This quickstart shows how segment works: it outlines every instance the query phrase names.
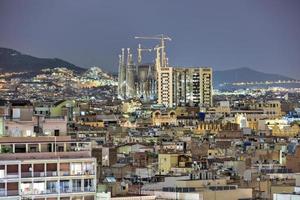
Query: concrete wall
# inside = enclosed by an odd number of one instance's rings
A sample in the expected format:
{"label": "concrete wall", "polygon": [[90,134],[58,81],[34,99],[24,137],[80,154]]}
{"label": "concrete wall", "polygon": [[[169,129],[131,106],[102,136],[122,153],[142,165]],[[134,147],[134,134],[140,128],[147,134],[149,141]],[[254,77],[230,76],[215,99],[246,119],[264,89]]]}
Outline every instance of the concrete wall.
{"label": "concrete wall", "polygon": [[240,189],[232,190],[228,190],[214,191],[208,190],[203,192],[204,200],[213,200],[211,199],[218,200],[222,200],[226,199],[235,200],[250,198],[252,198],[252,189],[244,188],[238,188]]}
{"label": "concrete wall", "polygon": [[196,193],[182,193],[176,192],[178,193],[172,192],[168,192],[158,191],[153,192],[155,193],[156,198],[161,199],[170,199],[175,200],[173,199],[184,200],[204,200],[203,195],[199,193],[195,192]]}

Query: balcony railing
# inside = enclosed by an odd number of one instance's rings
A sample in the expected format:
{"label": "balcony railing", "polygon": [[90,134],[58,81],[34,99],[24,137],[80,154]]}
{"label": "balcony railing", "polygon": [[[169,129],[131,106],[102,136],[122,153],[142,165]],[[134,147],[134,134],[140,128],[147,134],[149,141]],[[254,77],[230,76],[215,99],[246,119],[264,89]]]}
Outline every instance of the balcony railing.
{"label": "balcony railing", "polygon": [[90,149],[86,148],[83,148],[79,147],[75,152],[75,150],[71,151],[63,152],[56,151],[58,152],[41,152],[21,153],[14,153],[16,154],[10,153],[4,153],[0,154],[0,160],[16,160],[25,159],[23,160],[30,159],[46,159],[44,158],[50,159],[55,158],[55,159],[59,157],[62,158],[87,158],[91,157],[91,154]]}
{"label": "balcony railing", "polygon": [[95,192],[95,188],[93,187],[84,187],[84,192]]}
{"label": "balcony railing", "polygon": [[34,172],[33,175],[35,177],[45,177],[46,175],[46,173],[44,172]]}
{"label": "balcony railing", "polygon": [[45,193],[47,194],[51,194],[58,193],[58,189],[57,191],[56,187],[52,188],[47,188]]}
{"label": "balcony railing", "polygon": [[[55,186],[54,188],[48,188],[44,191],[27,191],[25,194],[23,191],[22,195],[29,195],[34,194],[38,195],[49,194],[57,194],[59,190],[61,194],[62,193],[73,193],[90,192],[95,192],[95,188],[93,187],[82,187],[84,188],[79,187],[75,187],[69,188],[71,187],[66,187],[62,188],[62,186],[58,191]],[[5,191],[0,191],[0,197],[3,196],[16,196],[20,195],[18,194],[18,190],[9,190],[11,191],[7,191],[7,195],[5,193]]]}
{"label": "balcony railing", "polygon": [[72,190],[72,192],[82,192],[84,190],[80,187],[73,187]]}
{"label": "balcony railing", "polygon": [[12,179],[20,177],[18,176],[20,175],[16,172],[14,173],[7,173],[6,179],[7,178],[8,179]]}
{"label": "balcony railing", "polygon": [[60,171],[60,176],[70,176],[70,172],[68,171]]}
{"label": "balcony railing", "polygon": [[[89,175],[93,175],[96,173],[92,170],[84,171],[76,173],[71,173],[68,171],[55,171],[37,172],[21,172],[21,178],[25,178],[40,177],[54,177],[59,175],[60,176],[80,176]],[[3,178],[8,179],[12,179],[19,178],[19,174],[17,173],[8,173],[6,177]]]}
{"label": "balcony railing", "polygon": [[86,170],[88,171],[83,171],[75,173],[76,172],[73,172],[69,175],[73,176],[77,176],[90,175],[94,175],[95,174],[94,171],[90,170]]}
{"label": "balcony railing", "polygon": [[61,188],[60,192],[63,193],[69,193],[84,192],[95,192],[95,188],[93,187],[82,187],[84,188],[80,187],[74,187],[70,188]]}
{"label": "balcony railing", "polygon": [[6,191],[3,189],[4,190],[0,189],[0,197],[9,196],[18,196],[19,195],[19,191],[17,190],[10,190]]}
{"label": "balcony railing", "polygon": [[47,177],[51,177],[59,175],[58,174],[58,172],[56,171],[47,171],[46,174]]}
{"label": "balcony railing", "polygon": [[27,178],[32,177],[32,172],[21,172],[21,177],[23,178]]}

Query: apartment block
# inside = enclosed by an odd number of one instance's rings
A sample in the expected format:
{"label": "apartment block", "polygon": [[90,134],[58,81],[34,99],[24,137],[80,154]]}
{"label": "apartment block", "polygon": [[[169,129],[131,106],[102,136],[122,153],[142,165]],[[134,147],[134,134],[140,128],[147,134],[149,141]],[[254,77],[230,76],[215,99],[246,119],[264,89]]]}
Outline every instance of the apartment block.
{"label": "apartment block", "polygon": [[173,83],[174,81],[174,98],[173,96],[175,106],[199,106],[200,102],[200,68],[174,68]]}
{"label": "apartment block", "polygon": [[165,68],[160,68],[158,72],[158,104],[162,104],[166,106],[167,107],[173,107],[173,68],[169,67],[163,67]]}
{"label": "apartment block", "polygon": [[73,140],[68,136],[62,136],[60,137],[45,137],[21,138],[15,137],[5,138],[7,137],[0,138],[0,147],[1,151],[0,158],[0,199],[24,199],[55,200],[60,199],[67,200],[91,200],[95,199],[96,189],[96,159],[91,157],[91,144],[88,142],[80,142]]}
{"label": "apartment block", "polygon": [[174,68],[169,67],[165,67],[160,69],[158,73],[158,104],[162,104],[168,107],[182,107],[186,106],[195,107],[212,107],[212,69],[208,67],[188,68],[182,68],[178,67]]}
{"label": "apartment block", "polygon": [[213,83],[212,76],[213,76],[212,72],[212,68],[206,67],[204,68],[200,68],[200,104],[203,106],[211,107],[213,103],[212,101]]}

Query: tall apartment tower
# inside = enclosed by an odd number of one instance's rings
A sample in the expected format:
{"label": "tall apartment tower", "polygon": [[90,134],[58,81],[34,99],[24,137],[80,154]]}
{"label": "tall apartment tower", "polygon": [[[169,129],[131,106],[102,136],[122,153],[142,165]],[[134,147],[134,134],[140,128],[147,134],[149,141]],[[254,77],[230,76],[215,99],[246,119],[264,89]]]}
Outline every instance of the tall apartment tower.
{"label": "tall apartment tower", "polygon": [[173,105],[176,106],[199,106],[200,102],[200,68],[174,68],[173,71],[173,101],[174,99]]}
{"label": "tall apartment tower", "polygon": [[189,68],[184,67],[178,68],[164,67],[159,70],[158,77],[158,104],[163,104],[167,107],[189,106],[194,107],[208,107],[212,106],[212,69],[207,67]]}
{"label": "tall apartment tower", "polygon": [[212,79],[212,68],[208,67],[203,67],[205,68],[200,68],[200,81],[201,79],[200,86],[200,102],[201,106],[208,107],[212,106],[213,102],[212,101],[212,91],[213,89],[212,84],[213,86]]}
{"label": "tall apartment tower", "polygon": [[171,67],[163,67],[159,69],[158,70],[158,76],[157,78],[158,86],[157,93],[158,91],[157,97],[158,95],[158,104],[162,104],[166,106],[167,107],[173,107],[173,68]]}

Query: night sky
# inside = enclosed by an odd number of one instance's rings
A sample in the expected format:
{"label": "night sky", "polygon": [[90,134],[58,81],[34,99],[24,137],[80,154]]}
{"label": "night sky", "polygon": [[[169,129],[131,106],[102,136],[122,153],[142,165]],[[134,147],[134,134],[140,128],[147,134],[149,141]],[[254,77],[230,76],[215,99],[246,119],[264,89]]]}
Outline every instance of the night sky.
{"label": "night sky", "polygon": [[[300,0],[209,0],[205,1],[199,0],[190,1],[186,0],[38,0],[0,0],[0,46],[15,49],[27,54],[39,57],[58,57],[83,67],[89,67],[93,65],[100,66],[109,71],[117,71],[118,55],[122,47],[129,47],[136,48],[138,41],[134,39],[134,35],[154,35],[162,33],[166,34],[173,39],[168,45],[167,51],[169,59],[171,65],[180,66],[211,66],[216,70],[229,69],[241,67],[248,67],[253,69],[286,75],[299,79],[300,71]],[[154,46],[156,41],[141,42],[146,46]]]}

